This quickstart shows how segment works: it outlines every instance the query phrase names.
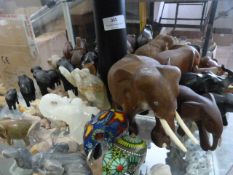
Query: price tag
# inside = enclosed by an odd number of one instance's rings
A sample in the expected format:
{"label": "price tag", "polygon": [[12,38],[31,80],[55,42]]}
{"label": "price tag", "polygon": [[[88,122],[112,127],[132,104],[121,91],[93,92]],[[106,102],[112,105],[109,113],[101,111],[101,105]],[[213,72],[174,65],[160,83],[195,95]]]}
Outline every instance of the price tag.
{"label": "price tag", "polygon": [[126,28],[125,19],[124,15],[119,15],[117,16],[110,17],[106,18],[103,18],[104,30],[107,31],[120,29],[124,29]]}

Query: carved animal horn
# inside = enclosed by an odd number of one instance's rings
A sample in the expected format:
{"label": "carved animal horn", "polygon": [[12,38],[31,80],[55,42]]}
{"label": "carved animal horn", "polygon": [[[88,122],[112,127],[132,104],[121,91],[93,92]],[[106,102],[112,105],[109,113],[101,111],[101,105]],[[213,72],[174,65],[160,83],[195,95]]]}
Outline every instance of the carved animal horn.
{"label": "carved animal horn", "polygon": [[193,143],[198,144],[199,144],[199,142],[194,136],[188,128],[178,113],[177,111],[176,113],[176,119],[178,123],[183,130],[187,135],[193,142]]}
{"label": "carved animal horn", "polygon": [[165,119],[159,119],[163,128],[165,132],[170,138],[183,152],[187,152],[187,150],[185,146],[183,144],[177,137],[170,127]]}

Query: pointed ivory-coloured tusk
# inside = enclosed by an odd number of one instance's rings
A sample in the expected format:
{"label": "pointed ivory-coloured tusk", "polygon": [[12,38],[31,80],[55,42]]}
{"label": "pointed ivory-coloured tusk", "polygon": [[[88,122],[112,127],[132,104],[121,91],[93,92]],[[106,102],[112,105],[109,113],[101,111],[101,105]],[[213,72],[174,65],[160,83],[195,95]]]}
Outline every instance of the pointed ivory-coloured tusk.
{"label": "pointed ivory-coloured tusk", "polygon": [[167,148],[167,144],[165,143],[163,143],[162,146],[162,148]]}
{"label": "pointed ivory-coloured tusk", "polygon": [[170,127],[165,119],[160,119],[161,124],[165,132],[170,138],[183,152],[187,152],[187,150],[185,146],[183,144],[177,137]]}
{"label": "pointed ivory-coloured tusk", "polygon": [[199,142],[194,136],[188,128],[178,113],[177,111],[176,114],[176,119],[178,123],[181,127],[183,130],[187,135],[193,142],[193,143],[198,144],[199,144]]}

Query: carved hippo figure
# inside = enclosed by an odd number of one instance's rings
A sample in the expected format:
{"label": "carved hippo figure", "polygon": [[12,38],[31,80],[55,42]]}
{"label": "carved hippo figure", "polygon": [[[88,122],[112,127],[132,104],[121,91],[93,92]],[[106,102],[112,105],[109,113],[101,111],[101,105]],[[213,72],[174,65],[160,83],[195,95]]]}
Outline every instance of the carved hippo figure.
{"label": "carved hippo figure", "polygon": [[6,139],[8,144],[11,145],[13,144],[13,139],[23,139],[26,145],[30,145],[28,135],[30,129],[32,125],[32,121],[31,120],[21,119],[14,119],[6,118],[0,120],[0,137],[3,137],[1,138]]}
{"label": "carved hippo figure", "polygon": [[38,153],[34,155],[30,155],[32,154],[25,148],[10,148],[12,149],[7,149],[2,152],[3,156],[7,158],[14,158],[16,161],[16,165],[15,169],[16,171],[18,167],[22,169],[32,169],[34,174],[35,173],[39,173],[45,175],[91,175],[93,174],[91,170],[86,161],[86,157],[82,154],[80,152],[72,153],[64,153],[66,154],[53,150],[51,150],[49,154],[48,152],[42,153]]}
{"label": "carved hippo figure", "polygon": [[16,103],[18,103],[19,105],[18,97],[16,89],[9,89],[6,94],[5,96],[5,100],[8,106],[9,110],[12,110],[12,106],[15,110],[16,108]]}
{"label": "carved hippo figure", "polygon": [[[152,109],[155,115],[160,122],[166,133],[177,146],[184,151],[186,151],[186,149],[176,136],[172,130],[175,128],[174,121],[175,115],[177,118],[176,112],[177,104],[176,100],[179,93],[179,83],[181,72],[177,67],[168,65],[161,65],[155,60],[151,58],[143,56],[132,55],[128,55],[123,58],[114,64],[109,71],[108,76],[108,84],[111,95],[113,101],[116,105],[120,106],[127,115],[129,120],[129,129],[130,133],[138,134],[138,129],[136,124],[134,120],[135,115],[148,109]],[[151,136],[152,140],[155,144],[160,142],[155,141],[160,139],[156,132],[156,127],[151,131]],[[164,146],[161,144],[156,144],[160,147]],[[188,132],[186,127],[185,131],[186,130]]]}
{"label": "carved hippo figure", "polygon": [[[203,150],[207,151],[208,150],[215,150],[217,146],[223,130],[223,125],[222,121],[221,114],[217,106],[213,95],[211,94],[207,94],[208,98],[202,96],[197,94],[191,89],[187,87],[180,85],[180,93],[177,99],[178,101],[178,110],[182,118],[194,121],[198,127],[200,140],[200,144]],[[213,142],[211,145],[209,142],[208,133],[211,133],[213,138]]]}
{"label": "carved hippo figure", "polygon": [[25,101],[27,106],[29,107],[30,106],[30,102],[35,100],[35,96],[36,97],[34,84],[32,79],[25,75],[20,75],[22,76],[18,76],[18,86],[19,84],[20,91]]}
{"label": "carved hippo figure", "polygon": [[[71,90],[75,92],[76,96],[78,94],[77,89],[77,88],[72,85],[68,80],[67,82],[67,79],[59,72],[60,73],[60,77],[64,87],[65,91]],[[61,66],[65,67],[69,72],[72,72],[74,70],[74,66],[66,59],[62,58],[61,59],[57,61],[56,66],[57,64],[57,69]]]}
{"label": "carved hippo figure", "polygon": [[233,112],[233,95],[232,93],[228,93],[220,94],[213,93],[215,99],[218,107],[221,113],[223,122],[223,125],[226,126],[228,125],[228,122],[226,117],[226,113],[229,112]]}

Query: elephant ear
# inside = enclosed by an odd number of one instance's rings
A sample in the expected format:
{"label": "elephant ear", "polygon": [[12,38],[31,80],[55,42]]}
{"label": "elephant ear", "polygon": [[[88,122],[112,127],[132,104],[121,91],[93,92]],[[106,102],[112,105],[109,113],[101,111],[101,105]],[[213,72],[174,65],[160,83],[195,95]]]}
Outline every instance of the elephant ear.
{"label": "elephant ear", "polygon": [[68,81],[74,86],[76,87],[76,84],[71,74],[65,67],[61,66],[59,68],[60,73],[68,80],[66,81]]}
{"label": "elephant ear", "polygon": [[192,101],[188,101],[183,103],[182,104],[180,108],[180,113],[183,118],[185,118],[195,121],[199,120],[200,113],[202,109],[202,105],[200,103]]}
{"label": "elephant ear", "polygon": [[160,71],[161,75],[169,84],[172,91],[173,93],[174,91],[174,96],[178,96],[179,90],[179,83],[181,76],[181,72],[179,68],[174,66],[166,65],[165,65],[161,67],[158,67],[159,71]]}
{"label": "elephant ear", "polygon": [[[174,81],[177,82],[179,82],[181,77],[181,72],[179,68],[175,66],[166,65],[161,68],[158,68],[160,71],[168,81],[169,82],[174,83]],[[168,63],[170,62],[169,60],[171,59],[168,59]]]}

